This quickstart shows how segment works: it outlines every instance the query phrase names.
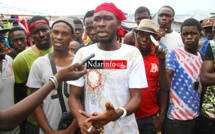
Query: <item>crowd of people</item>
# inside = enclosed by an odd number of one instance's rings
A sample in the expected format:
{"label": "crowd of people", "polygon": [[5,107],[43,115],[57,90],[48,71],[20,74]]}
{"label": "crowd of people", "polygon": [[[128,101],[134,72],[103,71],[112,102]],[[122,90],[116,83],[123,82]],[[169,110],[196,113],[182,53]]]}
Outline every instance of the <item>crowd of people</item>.
{"label": "crowd of people", "polygon": [[[21,23],[14,21],[8,28],[0,27],[0,133],[5,134],[74,134],[85,133],[89,134],[93,133],[118,134],[151,134],[155,133],[170,134],[215,134],[215,128],[215,18],[208,18],[203,21],[202,25],[195,18],[188,18],[182,24],[179,33],[172,29],[171,25],[174,20],[175,10],[169,6],[162,6],[158,11],[158,27],[151,18],[149,9],[143,6],[137,8],[135,12],[135,21],[138,26],[128,33],[121,39],[122,34],[121,24],[126,18],[123,12],[112,3],[104,3],[87,12],[84,17],[83,22],[78,19],[72,19],[65,17],[61,17],[57,19],[50,25],[49,20],[43,16],[33,16],[28,22],[28,27],[31,37],[32,46],[27,47],[28,41],[28,36],[25,28]],[[105,63],[110,62],[121,66],[118,68],[88,68],[87,63],[82,65],[83,60],[93,53],[96,56],[91,59],[96,65],[105,65]],[[207,40],[203,41],[199,41],[202,36],[202,29]],[[82,39],[85,30],[86,36]],[[13,50],[7,53],[7,49]],[[153,42],[154,38],[157,42]],[[8,37],[5,36],[7,32]]]}

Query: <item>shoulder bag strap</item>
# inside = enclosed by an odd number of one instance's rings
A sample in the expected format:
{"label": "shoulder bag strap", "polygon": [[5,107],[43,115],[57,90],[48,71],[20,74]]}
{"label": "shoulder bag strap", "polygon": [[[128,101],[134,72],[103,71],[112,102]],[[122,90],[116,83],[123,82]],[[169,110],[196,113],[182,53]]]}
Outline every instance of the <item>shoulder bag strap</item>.
{"label": "shoulder bag strap", "polygon": [[33,44],[32,49],[40,56],[45,56],[40,52],[42,51],[38,51],[40,50],[34,45]]}
{"label": "shoulder bag strap", "polygon": [[[65,113],[66,112],[66,108],[65,103],[63,98],[62,89],[62,83],[59,83],[58,89],[57,90],[60,103],[62,111],[62,113]],[[56,66],[54,60],[53,53],[51,53],[49,54],[48,55],[51,65],[53,74],[54,76],[57,72]],[[65,87],[64,85],[64,88],[67,88],[67,86]]]}

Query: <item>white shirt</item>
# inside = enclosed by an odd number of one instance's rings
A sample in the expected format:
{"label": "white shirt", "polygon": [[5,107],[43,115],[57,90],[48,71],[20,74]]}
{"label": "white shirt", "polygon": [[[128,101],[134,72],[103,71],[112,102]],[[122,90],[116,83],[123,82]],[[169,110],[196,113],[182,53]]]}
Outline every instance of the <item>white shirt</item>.
{"label": "white shirt", "polygon": [[165,36],[161,38],[160,42],[164,44],[166,46],[168,50],[180,47],[184,46],[183,45],[183,44],[180,34],[173,30],[171,33],[166,33],[166,35]]}
{"label": "white shirt", "polygon": [[[118,50],[110,51],[105,51],[98,48],[96,43],[95,44],[82,48],[78,51],[74,59],[73,63],[81,61],[86,57],[92,53],[96,56],[90,60],[127,60],[127,69],[111,70],[113,69],[88,69],[88,74],[76,81],[69,81],[68,83],[76,86],[81,87],[85,86],[85,111],[90,114],[95,112],[102,113],[105,111],[105,104],[108,100],[112,103],[115,109],[122,107],[129,101],[130,97],[130,93],[129,88],[136,88],[140,89],[147,87],[147,83],[144,64],[142,56],[138,49],[132,46],[124,44]],[[137,134],[138,130],[134,114],[130,114],[132,115],[127,116],[123,119],[117,120],[116,122],[112,122],[108,124],[104,127],[104,133],[113,133],[120,134],[118,133]]]}

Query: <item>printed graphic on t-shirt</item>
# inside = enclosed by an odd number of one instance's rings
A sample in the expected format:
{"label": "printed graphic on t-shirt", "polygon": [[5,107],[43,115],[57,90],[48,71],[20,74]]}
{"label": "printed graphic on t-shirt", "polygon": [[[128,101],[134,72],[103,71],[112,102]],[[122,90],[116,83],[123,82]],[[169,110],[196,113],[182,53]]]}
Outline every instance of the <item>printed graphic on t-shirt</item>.
{"label": "printed graphic on t-shirt", "polygon": [[102,85],[101,80],[101,73],[99,71],[92,69],[89,71],[88,70],[87,77],[87,85],[92,89],[90,90],[94,92],[98,87]]}
{"label": "printed graphic on t-shirt", "polygon": [[153,73],[158,72],[158,67],[156,63],[151,63],[151,68],[150,72],[155,72]]}
{"label": "printed graphic on t-shirt", "polygon": [[88,96],[91,102],[91,104],[95,104],[100,101],[101,93],[102,88],[103,90],[102,86],[103,82],[102,81],[102,76],[101,71],[100,71],[96,69],[90,69],[87,74],[86,77],[87,77],[86,80],[87,78],[86,85],[87,85],[86,88]]}
{"label": "printed graphic on t-shirt", "polygon": [[8,68],[10,68],[10,70],[7,70],[6,73],[7,77],[11,76],[15,73],[13,73],[12,64],[10,62],[8,65]]}

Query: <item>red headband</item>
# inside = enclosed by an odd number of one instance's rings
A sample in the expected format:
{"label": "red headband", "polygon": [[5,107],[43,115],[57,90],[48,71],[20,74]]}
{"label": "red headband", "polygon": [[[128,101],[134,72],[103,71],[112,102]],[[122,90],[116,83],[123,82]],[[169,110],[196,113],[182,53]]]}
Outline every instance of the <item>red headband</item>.
{"label": "red headband", "polygon": [[111,12],[115,14],[120,21],[123,21],[127,18],[123,15],[125,14],[112,3],[104,3],[98,6],[97,7],[94,11],[94,14],[99,11],[102,10],[110,11]]}
{"label": "red headband", "polygon": [[34,26],[37,24],[42,23],[49,25],[49,23],[44,21],[39,21],[34,23],[29,26],[29,30]]}

